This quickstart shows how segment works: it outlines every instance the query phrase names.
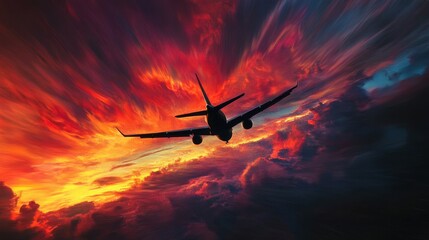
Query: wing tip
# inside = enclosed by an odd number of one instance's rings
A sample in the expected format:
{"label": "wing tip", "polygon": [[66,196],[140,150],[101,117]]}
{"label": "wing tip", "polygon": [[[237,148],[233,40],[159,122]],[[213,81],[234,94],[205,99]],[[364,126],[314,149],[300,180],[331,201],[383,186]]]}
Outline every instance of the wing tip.
{"label": "wing tip", "polygon": [[298,87],[298,80],[297,80],[295,85],[287,91],[291,91],[291,92],[296,88]]}
{"label": "wing tip", "polygon": [[125,137],[125,134],[117,127],[115,127],[120,134]]}

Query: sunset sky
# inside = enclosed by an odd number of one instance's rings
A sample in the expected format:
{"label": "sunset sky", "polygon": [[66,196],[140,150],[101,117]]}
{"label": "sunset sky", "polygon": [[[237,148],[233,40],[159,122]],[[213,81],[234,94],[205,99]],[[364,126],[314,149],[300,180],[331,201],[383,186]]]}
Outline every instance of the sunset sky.
{"label": "sunset sky", "polygon": [[[11,239],[231,239],[268,237],[286,239],[390,239],[407,236],[409,240],[428,238],[429,180],[423,169],[428,169],[424,147],[428,139],[427,97],[429,92],[429,1],[211,1],[207,0],[89,1],[21,1],[3,0],[0,4],[0,232]],[[115,126],[127,133],[144,133],[207,126],[203,117],[176,119],[174,115],[205,109],[205,103],[195,78],[196,72],[199,76],[212,102],[216,105],[243,92],[247,95],[223,109],[229,119],[271,99],[299,82],[299,86],[290,96],[253,118],[254,126],[250,131],[236,125],[228,145],[209,135],[196,147],[189,138],[152,139],[122,138]]]}

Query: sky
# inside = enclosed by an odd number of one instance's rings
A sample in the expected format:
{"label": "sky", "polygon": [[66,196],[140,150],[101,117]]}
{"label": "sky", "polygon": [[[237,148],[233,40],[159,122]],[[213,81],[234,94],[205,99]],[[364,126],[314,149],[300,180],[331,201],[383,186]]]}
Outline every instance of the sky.
{"label": "sky", "polygon": [[[389,239],[427,239],[429,235],[429,177],[424,170],[429,168],[425,149],[428,134],[427,117],[429,85],[429,1],[233,1],[184,0],[110,1],[4,1],[0,3],[0,234],[10,239]],[[225,108],[228,119],[269,100],[298,83],[298,87],[290,96],[253,118],[254,127],[247,131],[237,124],[228,145],[212,136],[204,137],[201,145],[195,146],[189,138],[153,139],[123,138],[115,128],[127,133],[142,133],[206,126],[203,117],[176,119],[174,115],[205,109],[205,103],[195,78],[197,72],[213,105],[242,93],[246,95]]]}

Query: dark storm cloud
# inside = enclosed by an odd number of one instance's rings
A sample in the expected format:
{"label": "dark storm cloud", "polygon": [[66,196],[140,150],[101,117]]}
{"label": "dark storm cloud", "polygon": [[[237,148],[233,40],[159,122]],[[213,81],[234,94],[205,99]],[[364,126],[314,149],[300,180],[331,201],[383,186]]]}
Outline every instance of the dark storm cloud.
{"label": "dark storm cloud", "polygon": [[126,239],[125,235],[120,232],[121,228],[125,223],[125,219],[121,215],[102,212],[95,212],[91,214],[91,218],[93,222],[93,224],[89,230],[83,232],[81,236],[88,239]]}
{"label": "dark storm cloud", "polygon": [[40,205],[33,201],[31,201],[27,204],[23,204],[20,208],[19,211],[19,216],[18,220],[19,224],[25,227],[29,227],[33,222],[40,206]]}
{"label": "dark storm cloud", "polygon": [[[81,223],[81,219],[79,218],[75,218],[71,220],[66,224],[57,225],[57,226],[52,232],[52,237],[50,238],[55,239],[72,239],[76,238],[77,232],[77,226]],[[58,238],[57,237],[57,236],[61,236]]]}
{"label": "dark storm cloud", "polygon": [[41,221],[46,223],[50,226],[56,226],[52,232],[51,238],[57,239],[57,236],[62,236],[58,239],[73,239],[77,237],[78,233],[78,225],[85,225],[87,221],[91,219],[91,215],[89,215],[95,211],[95,206],[93,202],[82,202],[72,206],[60,209],[52,212],[44,213],[41,217]]}
{"label": "dark storm cloud", "polygon": [[93,202],[83,202],[79,203],[69,207],[61,209],[55,212],[58,212],[65,217],[71,217],[75,216],[79,214],[83,214],[88,212],[93,209],[95,207]]}
{"label": "dark storm cloud", "polygon": [[11,212],[16,204],[16,202],[17,198],[12,189],[4,184],[4,182],[0,181],[0,219],[9,219],[10,217]]}
{"label": "dark storm cloud", "polygon": [[[186,163],[186,167],[172,166],[170,170],[153,174],[140,187],[125,194],[128,198],[111,204],[105,209],[112,209],[113,205],[122,206],[114,219],[116,231],[106,230],[110,234],[124,234],[131,239],[136,238],[152,239],[159,238],[178,238],[195,235],[223,239],[252,238],[275,238],[312,239],[323,236],[330,239],[402,239],[423,239],[427,232],[426,211],[428,207],[426,201],[429,197],[425,187],[429,182],[426,172],[428,164],[425,160],[424,144],[428,131],[423,119],[412,120],[423,108],[429,87],[426,83],[428,75],[408,80],[402,84],[391,88],[383,97],[394,96],[396,100],[373,105],[360,84],[356,84],[339,99],[328,104],[318,106],[313,110],[321,114],[316,127],[303,120],[298,126],[315,137],[314,142],[302,144],[303,152],[310,145],[318,145],[317,155],[313,153],[307,160],[285,168],[284,161],[269,158],[259,158],[235,171],[236,175],[226,179],[224,174],[212,174],[222,171],[220,159],[208,159]],[[122,226],[120,215],[137,222]],[[128,209],[134,199],[147,199]],[[398,96],[395,88],[408,90]],[[192,169],[202,173],[197,175],[186,172]],[[97,232],[101,228],[94,226],[95,230],[88,230]],[[160,189],[163,195],[155,197]],[[420,131],[414,131],[416,123]],[[163,188],[153,188],[161,184]],[[412,86],[404,89],[405,84]],[[283,135],[287,139],[291,135]]]}
{"label": "dark storm cloud", "polygon": [[30,226],[36,220],[35,217],[38,212],[39,205],[33,201],[31,201],[27,204],[22,205],[19,211],[18,217],[16,219],[12,218],[12,213],[16,206],[18,198],[10,187],[6,186],[3,182],[0,181],[0,236],[5,239],[16,240],[38,239],[42,239],[47,237],[46,231],[44,229],[37,226]]}
{"label": "dark storm cloud", "polygon": [[[318,146],[322,149],[308,162],[303,162],[300,168],[290,170],[288,174],[278,175],[268,174],[261,169],[266,169],[268,165],[254,165],[252,171],[266,176],[258,176],[259,184],[248,184],[245,190],[259,211],[272,214],[270,218],[279,218],[285,229],[289,229],[297,239],[311,239],[324,236],[330,239],[378,239],[383,238],[400,239],[404,238],[423,239],[427,234],[427,212],[428,206],[424,199],[429,197],[425,187],[429,182],[426,172],[428,165],[424,146],[429,132],[425,118],[421,114],[429,89],[427,82],[429,75],[428,73],[386,90],[397,99],[363,110],[358,107],[366,97],[357,86],[351,89],[343,97],[327,106],[321,106],[315,111],[320,111],[321,118],[316,129],[310,130],[310,134],[317,135]],[[313,183],[306,181],[305,173],[310,171],[319,178]],[[360,96],[355,99],[347,96]]]}
{"label": "dark storm cloud", "polygon": [[56,236],[61,236],[60,239],[74,239],[77,235],[77,228],[79,224],[85,224],[85,217],[91,213],[95,208],[94,202],[82,202],[72,206],[64,208],[54,211],[42,214],[40,221],[45,223],[49,226],[57,226],[53,229],[51,237],[55,238],[56,240]]}
{"label": "dark storm cloud", "polygon": [[[144,188],[150,189],[155,188],[166,189],[166,190],[174,186],[181,186],[186,184],[192,179],[197,178],[203,176],[212,175],[216,177],[221,177],[222,173],[215,167],[200,166],[192,169],[193,171],[189,169],[185,169],[180,167],[177,169],[174,168],[177,174],[164,174],[160,171],[152,172],[150,176],[146,178],[147,182],[147,187]],[[143,185],[146,185],[144,182]]]}

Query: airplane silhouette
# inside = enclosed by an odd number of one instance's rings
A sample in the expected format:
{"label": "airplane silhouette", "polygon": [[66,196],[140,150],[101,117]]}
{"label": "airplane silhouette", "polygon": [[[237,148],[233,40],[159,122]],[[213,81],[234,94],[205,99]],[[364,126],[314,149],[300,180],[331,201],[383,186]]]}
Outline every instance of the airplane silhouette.
{"label": "airplane silhouette", "polygon": [[241,122],[244,129],[252,129],[253,123],[250,118],[278,102],[289,95],[298,85],[298,84],[286,91],[282,93],[275,98],[261,105],[260,105],[245,113],[237,116],[229,120],[226,119],[225,115],[221,110],[221,109],[245,95],[243,93],[235,97],[216,106],[212,105],[203,87],[197,74],[195,74],[206,104],[206,110],[188,113],[175,116],[176,118],[180,118],[198,116],[206,116],[207,127],[202,127],[171,131],[151,133],[133,134],[124,134],[118,127],[117,130],[125,137],[156,138],[185,137],[192,136],[193,143],[197,145],[202,143],[202,135],[216,135],[219,139],[228,143],[232,136],[232,128]]}

